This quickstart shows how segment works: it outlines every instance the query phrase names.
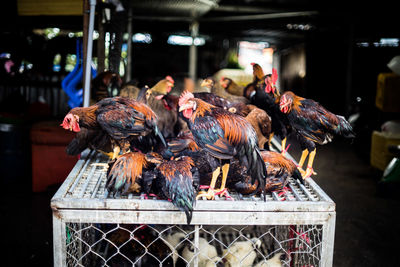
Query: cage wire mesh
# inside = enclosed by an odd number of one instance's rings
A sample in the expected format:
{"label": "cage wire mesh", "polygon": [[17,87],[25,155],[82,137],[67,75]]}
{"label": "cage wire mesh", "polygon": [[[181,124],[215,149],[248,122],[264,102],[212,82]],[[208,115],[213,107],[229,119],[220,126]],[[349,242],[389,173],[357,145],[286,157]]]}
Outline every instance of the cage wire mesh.
{"label": "cage wire mesh", "polygon": [[266,267],[268,260],[275,256],[281,260],[282,266],[292,266],[307,267],[320,266],[322,237],[322,225],[273,225],[229,226],[201,225],[197,226],[177,225],[154,225],[120,224],[74,223],[66,223],[66,258],[67,266],[136,266],[141,267],[162,266],[245,266]]}

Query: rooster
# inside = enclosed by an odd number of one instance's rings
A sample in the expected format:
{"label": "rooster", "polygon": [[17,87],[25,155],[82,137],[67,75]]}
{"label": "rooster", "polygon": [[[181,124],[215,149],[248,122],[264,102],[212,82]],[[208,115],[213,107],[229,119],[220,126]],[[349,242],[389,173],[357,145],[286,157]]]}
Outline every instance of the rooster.
{"label": "rooster", "polygon": [[[296,167],[298,167],[289,159],[277,152],[265,150],[261,150],[260,154],[266,166],[265,191],[269,192],[282,189],[288,182],[290,177],[297,179],[303,184],[305,183],[300,172]],[[173,139],[168,142],[168,149],[176,156],[180,156],[184,155],[189,156],[194,160],[200,175],[200,184],[209,184],[212,178],[212,161],[215,161],[215,158],[205,151],[200,149],[195,142],[192,134],[189,130],[188,132],[182,132],[178,137]],[[247,170],[240,161],[233,159],[230,166],[226,186],[229,190],[234,190],[241,194],[246,195],[257,193],[261,193],[262,189],[258,187],[258,181],[254,184],[251,183],[251,177],[248,175]],[[216,185],[219,185],[218,181]]]}
{"label": "rooster", "polygon": [[[336,115],[330,112],[318,103],[313,100],[300,97],[290,91],[288,91],[281,95],[279,104],[281,112],[286,115],[294,131],[302,149],[302,154],[298,164],[304,178],[308,177],[314,173],[312,168],[315,155],[316,155],[316,144],[322,145],[332,141],[333,135],[339,135],[348,138],[354,138],[355,136],[351,126],[343,116]],[[305,172],[302,167],[308,155],[309,155],[307,167]]]}
{"label": "rooster", "polygon": [[135,100],[121,97],[115,97],[111,98],[106,98],[89,107],[81,107],[73,108],[65,117],[61,126],[65,129],[80,133],[81,127],[98,131],[99,134],[104,135],[109,138],[113,152],[110,158],[115,159],[121,150],[124,153],[129,152],[131,140],[140,136],[145,136],[149,134],[154,134],[159,137],[163,144],[166,146],[164,138],[157,128],[157,116],[148,106]]}
{"label": "rooster", "polygon": [[[109,163],[106,187],[109,192],[120,192],[124,195],[132,192],[137,193],[144,192],[148,193],[150,190],[152,184],[152,180],[146,179],[146,173],[154,168],[153,163],[159,163],[154,157],[148,155],[140,152],[129,152],[120,156],[114,161]],[[150,184],[146,184],[147,181]]]}
{"label": "rooster", "polygon": [[[263,160],[266,166],[265,192],[271,192],[277,190],[282,190],[286,186],[289,181],[290,176],[300,181],[300,183],[304,184],[304,181],[300,172],[295,164],[289,159],[277,152],[271,151],[261,151],[260,153]],[[239,164],[233,164],[233,171],[231,175],[235,174],[241,177],[240,181],[234,184],[234,187],[236,191],[244,195],[251,194],[257,190],[257,186],[251,184],[251,178],[243,173],[241,174],[242,169]],[[237,179],[236,177],[232,177],[233,181]],[[259,190],[257,193],[262,190],[258,189]]]}
{"label": "rooster", "polygon": [[[254,91],[250,92],[249,95],[252,103],[258,107],[266,111],[271,118],[271,134],[269,139],[269,143],[271,141],[273,136],[276,135],[281,139],[281,153],[284,155],[286,151],[286,143],[288,135],[291,133],[291,129],[290,124],[286,116],[281,113],[279,109],[279,94],[275,84],[277,80],[277,73],[275,69],[273,69],[272,74],[267,74],[265,79],[261,86],[255,87]],[[257,75],[255,75],[255,81],[258,81]]]}
{"label": "rooster", "polygon": [[[194,140],[199,147],[208,153],[213,157],[220,160],[220,166],[212,164],[213,173],[209,191],[199,193],[198,198],[203,196],[209,199],[213,199],[216,193],[226,194],[225,188],[227,176],[229,171],[230,161],[234,158],[238,159],[247,169],[253,184],[257,180],[260,187],[264,187],[266,169],[257,146],[258,142],[256,134],[251,124],[242,117],[218,107],[214,106],[194,97],[192,93],[186,91],[180,95],[179,104],[179,110],[187,121],[188,127],[192,132]],[[215,191],[215,185],[222,168],[222,175],[221,188]]]}
{"label": "rooster", "polygon": [[199,177],[197,169],[193,161],[190,157],[185,156],[169,160],[160,160],[158,166],[154,169],[153,176],[152,189],[155,194],[162,198],[171,200],[174,205],[186,214],[187,220],[187,224],[190,224],[192,217],[193,207],[196,193],[199,183]]}

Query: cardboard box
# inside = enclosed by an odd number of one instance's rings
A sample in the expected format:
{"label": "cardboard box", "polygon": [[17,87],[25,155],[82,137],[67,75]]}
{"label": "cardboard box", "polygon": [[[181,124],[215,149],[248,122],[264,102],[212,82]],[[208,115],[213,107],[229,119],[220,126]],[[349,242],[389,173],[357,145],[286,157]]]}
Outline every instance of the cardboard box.
{"label": "cardboard box", "polygon": [[400,135],[387,133],[386,132],[374,131],[372,134],[371,147],[370,160],[370,164],[374,167],[378,169],[384,171],[387,166],[389,162],[393,159],[394,155],[387,150],[390,145],[400,145]]}
{"label": "cardboard box", "polygon": [[400,112],[400,105],[398,100],[400,99],[400,76],[394,73],[379,73],[377,80],[376,105],[377,109],[378,108],[384,112]]}

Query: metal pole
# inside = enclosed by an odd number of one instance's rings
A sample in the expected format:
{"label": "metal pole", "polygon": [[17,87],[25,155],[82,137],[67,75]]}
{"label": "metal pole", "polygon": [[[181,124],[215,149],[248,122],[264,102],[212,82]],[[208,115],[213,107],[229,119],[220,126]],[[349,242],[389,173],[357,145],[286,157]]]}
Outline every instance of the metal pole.
{"label": "metal pole", "polygon": [[125,78],[125,82],[127,82],[131,80],[132,70],[132,8],[133,7],[129,6],[128,17],[128,23],[127,27],[128,35],[127,54],[127,65]]}
{"label": "metal pole", "polygon": [[98,22],[98,27],[99,37],[97,41],[97,63],[98,61],[97,68],[98,72],[103,72],[105,69],[105,31],[103,23],[103,12],[99,12],[97,16]]}
{"label": "metal pole", "polygon": [[88,35],[87,48],[86,62],[84,76],[85,77],[84,88],[84,94],[83,105],[84,107],[88,107],[90,102],[90,93],[91,71],[91,66],[92,56],[93,42],[94,20],[95,12],[96,0],[90,0],[90,11]]}
{"label": "metal pole", "polygon": [[191,36],[193,40],[189,50],[189,77],[195,82],[196,82],[197,76],[197,48],[194,43],[195,38],[198,36],[199,30],[199,24],[197,21],[193,21],[190,26],[191,34]]}

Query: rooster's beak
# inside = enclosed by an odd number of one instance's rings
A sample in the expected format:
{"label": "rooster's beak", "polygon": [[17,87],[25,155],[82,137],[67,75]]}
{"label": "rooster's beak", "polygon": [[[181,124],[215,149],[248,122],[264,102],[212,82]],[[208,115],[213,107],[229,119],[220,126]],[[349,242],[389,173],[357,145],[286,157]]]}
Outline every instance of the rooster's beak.
{"label": "rooster's beak", "polygon": [[185,108],[186,105],[183,105],[179,107],[179,112],[180,112],[186,109],[186,106]]}

